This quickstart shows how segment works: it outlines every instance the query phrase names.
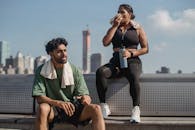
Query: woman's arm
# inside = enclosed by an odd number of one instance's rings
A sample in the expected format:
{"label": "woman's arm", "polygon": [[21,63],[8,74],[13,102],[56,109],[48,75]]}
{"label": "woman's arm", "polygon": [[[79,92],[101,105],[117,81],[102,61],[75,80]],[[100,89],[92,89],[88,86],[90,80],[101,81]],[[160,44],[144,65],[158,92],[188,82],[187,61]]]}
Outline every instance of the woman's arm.
{"label": "woman's arm", "polygon": [[145,33],[143,29],[143,28],[140,27],[137,31],[140,43],[141,48],[137,50],[138,49],[131,49],[127,48],[123,54],[123,56],[129,58],[138,56],[143,55],[147,53],[148,53],[149,50],[147,38]]}
{"label": "woman's arm", "polygon": [[115,19],[114,19],[112,27],[110,28],[109,29],[106,34],[103,38],[103,40],[102,41],[104,46],[106,46],[110,45],[111,42],[114,35],[116,31],[119,26],[122,19],[122,16],[120,15],[115,16]]}
{"label": "woman's arm", "polygon": [[149,52],[148,42],[146,34],[141,26],[137,31],[140,43],[141,48],[137,50],[133,50],[132,53],[133,53],[133,57],[134,57],[146,54]]}
{"label": "woman's arm", "polygon": [[115,33],[117,29],[117,26],[112,26],[107,32],[105,36],[104,36],[102,41],[104,46],[106,46],[110,45],[110,44]]}

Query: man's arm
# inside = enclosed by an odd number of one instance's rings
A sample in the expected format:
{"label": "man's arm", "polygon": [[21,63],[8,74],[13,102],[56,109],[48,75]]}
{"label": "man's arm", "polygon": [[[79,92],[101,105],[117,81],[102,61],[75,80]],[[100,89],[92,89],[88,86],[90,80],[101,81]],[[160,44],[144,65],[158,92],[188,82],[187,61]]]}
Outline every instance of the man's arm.
{"label": "man's arm", "polygon": [[89,105],[91,102],[91,97],[88,95],[81,95],[83,96],[78,96],[77,99],[81,99],[81,103],[85,105]]}
{"label": "man's arm", "polygon": [[74,114],[75,110],[75,109],[74,105],[70,102],[66,102],[58,100],[54,100],[46,96],[36,96],[37,101],[39,104],[44,103],[50,104],[51,106],[55,106],[60,108],[64,110],[67,115],[72,116]]}
{"label": "man's arm", "polygon": [[80,99],[82,104],[87,105],[91,103],[91,97],[89,95],[89,91],[84,78],[83,74],[81,72],[76,66],[72,65],[73,74],[74,78],[75,84],[74,96],[78,99]]}
{"label": "man's arm", "polygon": [[83,75],[79,69],[73,65],[72,66],[73,73],[75,85],[74,92],[74,96],[78,97],[81,96],[85,95],[89,95],[89,91]]}

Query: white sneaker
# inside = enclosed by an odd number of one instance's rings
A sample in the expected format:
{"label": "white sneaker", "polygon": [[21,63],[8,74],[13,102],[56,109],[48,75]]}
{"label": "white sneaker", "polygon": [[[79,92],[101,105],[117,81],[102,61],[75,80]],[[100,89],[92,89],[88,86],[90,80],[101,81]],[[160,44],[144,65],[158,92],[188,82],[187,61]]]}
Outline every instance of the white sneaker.
{"label": "white sneaker", "polygon": [[104,118],[107,118],[108,116],[109,114],[110,116],[111,112],[107,103],[100,103],[101,110]]}
{"label": "white sneaker", "polygon": [[132,113],[130,121],[132,123],[139,123],[141,121],[140,118],[140,110],[139,106],[135,106],[132,110]]}

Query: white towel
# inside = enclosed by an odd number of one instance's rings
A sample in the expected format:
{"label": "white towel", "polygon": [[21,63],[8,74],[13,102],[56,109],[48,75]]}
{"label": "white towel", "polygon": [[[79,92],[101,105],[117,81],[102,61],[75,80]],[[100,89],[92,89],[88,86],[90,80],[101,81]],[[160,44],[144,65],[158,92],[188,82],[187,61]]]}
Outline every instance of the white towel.
{"label": "white towel", "polygon": [[139,29],[141,27],[139,23],[133,20],[130,21],[130,22],[132,26],[136,29]]}
{"label": "white towel", "polygon": [[[72,69],[68,61],[65,65],[64,63],[62,77],[61,88],[66,88],[66,86],[73,85],[74,85],[74,81]],[[57,79],[57,74],[54,66],[52,62],[50,61],[52,60],[50,60],[46,62],[43,66],[40,73],[43,77],[50,79]]]}

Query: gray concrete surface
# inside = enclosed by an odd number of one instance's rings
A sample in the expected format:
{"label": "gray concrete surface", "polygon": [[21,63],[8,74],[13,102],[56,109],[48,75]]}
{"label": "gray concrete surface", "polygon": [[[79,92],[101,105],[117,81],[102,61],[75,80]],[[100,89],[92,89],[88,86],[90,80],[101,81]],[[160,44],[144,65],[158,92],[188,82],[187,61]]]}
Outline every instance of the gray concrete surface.
{"label": "gray concrete surface", "polygon": [[[138,124],[130,124],[129,119],[131,118],[127,116],[110,116],[109,118],[105,119],[106,126],[106,130],[122,130],[120,129],[127,130],[194,130],[195,128],[195,117],[141,117],[142,122]],[[4,114],[0,114],[0,130],[12,130],[10,129],[17,130],[34,130],[34,126],[35,116],[29,115],[22,115]],[[56,124],[53,130],[91,130],[92,128],[90,124],[84,127],[79,127],[78,129],[73,126],[69,124],[63,123],[65,124]]]}
{"label": "gray concrete surface", "polygon": [[[128,129],[135,130],[195,130],[195,74],[175,74],[171,75],[163,74],[145,74],[141,76],[141,87],[142,91],[141,96],[141,116],[142,122],[138,124],[133,125],[129,123],[130,116],[131,106],[132,101],[129,95],[129,86],[125,78],[114,80],[109,80],[109,87],[107,95],[107,102],[110,106],[112,112],[112,116],[105,120],[107,130],[130,130]],[[32,114],[35,112],[35,103],[31,95],[33,75],[0,75],[0,96],[1,94],[0,103],[0,130],[34,130],[35,115]],[[90,93],[92,97],[93,103],[99,103],[97,93],[95,87],[95,77],[94,73],[89,75],[85,75],[85,77]],[[56,124],[53,130],[78,130],[71,125],[66,123],[64,124]],[[79,130],[92,130],[91,125],[84,127],[79,127]]]}

